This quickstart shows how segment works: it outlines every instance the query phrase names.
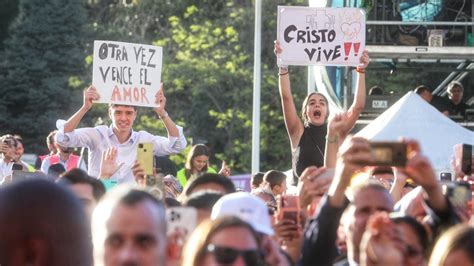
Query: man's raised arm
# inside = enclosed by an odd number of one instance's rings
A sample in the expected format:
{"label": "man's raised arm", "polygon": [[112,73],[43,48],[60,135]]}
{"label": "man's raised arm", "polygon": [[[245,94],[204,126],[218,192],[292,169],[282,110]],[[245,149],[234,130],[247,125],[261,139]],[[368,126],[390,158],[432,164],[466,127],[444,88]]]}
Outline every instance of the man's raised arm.
{"label": "man's raised arm", "polygon": [[73,131],[77,127],[84,116],[91,108],[94,100],[98,100],[100,96],[97,91],[95,87],[91,86],[84,90],[84,93],[83,104],[81,107],[77,112],[68,119],[64,125],[64,133],[68,133]]}

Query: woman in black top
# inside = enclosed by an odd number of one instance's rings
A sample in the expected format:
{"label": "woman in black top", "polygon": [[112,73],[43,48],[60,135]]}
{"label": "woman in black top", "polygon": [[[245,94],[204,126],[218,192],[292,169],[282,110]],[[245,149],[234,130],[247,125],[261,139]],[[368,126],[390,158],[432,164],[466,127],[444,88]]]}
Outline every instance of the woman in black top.
{"label": "woman in black top", "polygon": [[[301,114],[303,121],[299,119],[291,92],[289,73],[287,67],[279,66],[279,88],[282,104],[285,123],[290,140],[292,155],[292,165],[294,177],[294,184],[297,184],[297,179],[308,166],[315,166],[320,167],[324,165],[326,137],[329,143],[337,144],[336,151],[338,146],[353,127],[361,112],[364,107],[366,90],[365,81],[365,69],[368,65],[369,59],[367,52],[365,50],[360,60],[361,64],[357,67],[358,79],[354,101],[348,111],[341,115],[337,115],[337,121],[331,121],[331,125],[328,132],[327,120],[329,115],[328,100],[323,94],[316,92],[310,93],[303,102],[301,110]],[[278,41],[275,41],[275,53],[278,57],[282,50]]]}

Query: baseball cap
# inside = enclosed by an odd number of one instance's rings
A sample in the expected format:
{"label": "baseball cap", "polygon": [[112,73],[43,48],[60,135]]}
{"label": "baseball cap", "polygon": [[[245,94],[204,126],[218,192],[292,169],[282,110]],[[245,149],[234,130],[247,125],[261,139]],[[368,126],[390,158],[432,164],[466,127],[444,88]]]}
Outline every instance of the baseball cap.
{"label": "baseball cap", "polygon": [[231,215],[236,216],[248,223],[258,232],[268,235],[274,235],[274,231],[272,227],[267,207],[261,199],[246,192],[236,192],[234,193],[228,194],[220,198],[215,204],[212,209],[211,218],[213,220],[219,217]]}

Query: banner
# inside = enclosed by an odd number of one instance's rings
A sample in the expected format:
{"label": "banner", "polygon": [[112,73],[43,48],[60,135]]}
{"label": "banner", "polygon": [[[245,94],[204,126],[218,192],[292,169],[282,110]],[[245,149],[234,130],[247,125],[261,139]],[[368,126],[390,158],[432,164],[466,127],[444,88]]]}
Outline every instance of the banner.
{"label": "banner", "polygon": [[162,63],[162,48],[150,45],[108,41],[102,41],[96,40],[94,43],[93,66],[93,79],[92,83],[96,88],[100,96],[99,103],[109,103],[138,106],[156,107],[155,100],[155,96],[160,88]]}
{"label": "banner", "polygon": [[278,65],[315,65],[338,66],[355,66],[359,64],[359,59],[365,48],[365,11],[357,8],[318,8],[308,7],[278,6],[278,34],[277,38],[283,51],[278,60]]}

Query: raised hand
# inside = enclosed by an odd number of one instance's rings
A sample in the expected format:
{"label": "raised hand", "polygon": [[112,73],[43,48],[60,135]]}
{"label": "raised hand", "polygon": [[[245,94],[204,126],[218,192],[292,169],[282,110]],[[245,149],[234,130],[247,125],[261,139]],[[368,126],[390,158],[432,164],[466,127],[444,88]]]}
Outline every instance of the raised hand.
{"label": "raised hand", "polygon": [[275,40],[274,43],[274,52],[277,57],[282,53],[282,49],[280,45],[279,41]]}
{"label": "raised hand", "polygon": [[298,192],[300,203],[301,209],[305,209],[307,206],[311,204],[316,197],[324,195],[327,191],[332,181],[333,177],[329,176],[326,178],[318,178],[322,176],[327,172],[325,168],[318,168],[314,166],[310,166],[304,170],[299,180],[298,185]]}
{"label": "raised hand", "polygon": [[328,192],[329,198],[329,203],[334,207],[342,207],[344,203],[345,199],[344,193],[347,187],[349,186],[352,175],[357,171],[370,164],[374,161],[369,141],[363,138],[357,137],[348,137],[340,147],[336,164],[334,178],[331,184]]}
{"label": "raised hand", "polygon": [[218,174],[222,175],[227,177],[231,175],[231,171],[230,166],[229,168],[224,160],[222,163],[222,164],[221,168]]}
{"label": "raised hand", "polygon": [[347,112],[342,112],[344,113],[339,113],[332,117],[329,122],[328,125],[328,134],[330,137],[337,136],[338,139],[344,139],[350,131],[352,129],[353,125],[350,120]]}
{"label": "raised hand", "polygon": [[116,147],[111,147],[102,153],[101,160],[99,177],[102,178],[107,179],[111,177],[121,166],[122,164],[121,165],[117,164],[116,159],[118,154],[117,149]]}
{"label": "raised hand", "polygon": [[371,216],[367,224],[366,230],[362,238],[360,251],[361,265],[369,266],[372,265],[403,265],[405,248],[402,240],[395,226],[391,221],[387,213],[381,212]]}
{"label": "raised hand", "polygon": [[92,107],[93,103],[93,101],[96,101],[100,99],[100,95],[99,94],[94,86],[89,86],[88,88],[84,90],[83,95],[83,107],[87,109],[88,110]]}
{"label": "raised hand", "polygon": [[164,118],[167,114],[165,109],[166,105],[166,98],[164,94],[163,83],[161,83],[160,88],[156,94],[155,97],[155,103],[159,105],[155,108],[155,112],[161,117]]}
{"label": "raised hand", "polygon": [[360,64],[356,67],[360,69],[365,69],[367,68],[370,61],[370,58],[368,54],[367,50],[364,50],[361,57],[360,58]]}
{"label": "raised hand", "polygon": [[146,175],[144,169],[143,169],[138,161],[135,161],[134,165],[132,167],[132,172],[138,185],[145,187],[146,185]]}

